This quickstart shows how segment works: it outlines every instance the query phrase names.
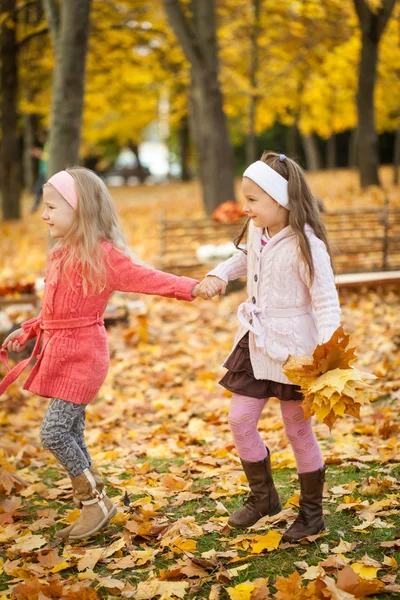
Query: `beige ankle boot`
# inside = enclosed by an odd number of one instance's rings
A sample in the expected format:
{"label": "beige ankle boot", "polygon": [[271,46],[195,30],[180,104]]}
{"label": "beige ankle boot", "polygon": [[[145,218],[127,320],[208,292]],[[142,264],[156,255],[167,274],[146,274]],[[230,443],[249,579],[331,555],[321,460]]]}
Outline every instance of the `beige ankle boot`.
{"label": "beige ankle boot", "polygon": [[57,537],[62,538],[68,537],[69,540],[79,540],[91,536],[107,525],[109,520],[116,514],[116,508],[106,494],[104,483],[100,475],[94,467],[87,469],[79,476],[71,479],[74,496],[82,505],[82,511],[77,521],[70,526],[59,531]]}
{"label": "beige ankle boot", "polygon": [[[55,532],[55,538],[59,539],[63,539],[68,538],[70,532],[75,525],[75,522],[70,525],[62,529]],[[73,501],[76,507],[78,508],[82,508],[82,505],[80,500],[73,495]],[[92,467],[91,466],[89,470],[93,473],[94,468]]]}

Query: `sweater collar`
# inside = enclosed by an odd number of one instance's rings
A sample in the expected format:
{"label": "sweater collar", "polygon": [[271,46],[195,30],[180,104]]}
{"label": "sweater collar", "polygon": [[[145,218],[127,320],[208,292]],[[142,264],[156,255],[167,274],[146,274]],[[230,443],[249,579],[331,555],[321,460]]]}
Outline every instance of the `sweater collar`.
{"label": "sweater collar", "polygon": [[[290,225],[289,225],[284,228],[278,233],[271,237],[268,243],[265,247],[265,249],[269,248],[277,243],[282,239],[296,234]],[[261,251],[261,240],[263,229],[262,227],[254,227],[254,247],[257,252]]]}

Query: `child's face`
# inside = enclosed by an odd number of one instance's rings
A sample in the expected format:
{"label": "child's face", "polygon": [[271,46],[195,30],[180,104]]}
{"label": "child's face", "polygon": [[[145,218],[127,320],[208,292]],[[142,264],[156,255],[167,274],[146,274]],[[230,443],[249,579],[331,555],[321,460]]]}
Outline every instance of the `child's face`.
{"label": "child's face", "polygon": [[245,198],[244,211],[248,217],[250,217],[256,227],[269,228],[274,233],[280,230],[288,224],[289,212],[277,202],[266,192],[260,188],[257,184],[245,176],[242,180],[241,189]]}
{"label": "child's face", "polygon": [[62,238],[68,233],[75,219],[75,211],[71,206],[59,193],[51,184],[46,184],[43,189],[43,196],[45,207],[41,217],[49,227],[49,231],[52,238]]}

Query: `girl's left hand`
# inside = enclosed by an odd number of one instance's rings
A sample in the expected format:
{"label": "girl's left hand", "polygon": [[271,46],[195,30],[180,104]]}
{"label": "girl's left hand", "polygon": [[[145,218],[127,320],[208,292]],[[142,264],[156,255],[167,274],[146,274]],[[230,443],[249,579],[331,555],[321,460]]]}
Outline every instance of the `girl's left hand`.
{"label": "girl's left hand", "polygon": [[27,343],[21,345],[17,338],[24,334],[24,330],[21,328],[14,331],[7,337],[2,346],[2,348],[7,349],[8,352],[20,352],[24,350],[27,344]]}
{"label": "girl's left hand", "polygon": [[195,297],[200,297],[203,299],[207,300],[211,298],[211,296],[203,290],[202,289],[200,284],[197,284],[193,289],[191,293],[192,296]]}
{"label": "girl's left hand", "polygon": [[227,283],[222,280],[218,277],[214,276],[206,276],[200,284],[200,294],[205,294],[207,299],[213,297],[217,295],[224,295],[227,287]]}

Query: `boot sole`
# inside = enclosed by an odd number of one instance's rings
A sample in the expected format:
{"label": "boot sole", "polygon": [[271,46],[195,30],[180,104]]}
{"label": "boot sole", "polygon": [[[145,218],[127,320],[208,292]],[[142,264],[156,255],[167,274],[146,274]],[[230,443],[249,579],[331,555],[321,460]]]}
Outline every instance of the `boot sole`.
{"label": "boot sole", "polygon": [[77,540],[84,539],[93,535],[96,533],[106,525],[107,525],[109,520],[117,513],[117,510],[115,506],[110,510],[110,511],[107,516],[105,516],[103,520],[93,529],[86,533],[78,536],[70,535],[68,536],[68,540],[73,540],[73,541]]}
{"label": "boot sole", "polygon": [[231,524],[228,519],[228,525],[233,528],[246,529],[252,526],[264,517],[267,516],[273,516],[280,513],[282,510],[282,505],[279,505],[279,506],[265,514],[259,517],[250,524],[242,525],[235,524]]}
{"label": "boot sole", "polygon": [[72,530],[75,524],[74,522],[70,527],[68,531],[64,533],[60,533],[64,530],[59,530],[56,532],[54,537],[57,539],[67,539]]}

